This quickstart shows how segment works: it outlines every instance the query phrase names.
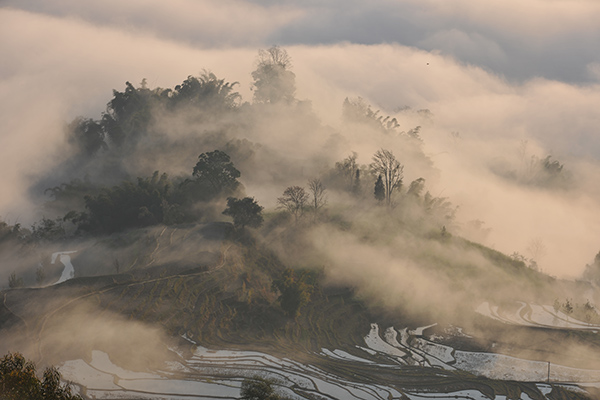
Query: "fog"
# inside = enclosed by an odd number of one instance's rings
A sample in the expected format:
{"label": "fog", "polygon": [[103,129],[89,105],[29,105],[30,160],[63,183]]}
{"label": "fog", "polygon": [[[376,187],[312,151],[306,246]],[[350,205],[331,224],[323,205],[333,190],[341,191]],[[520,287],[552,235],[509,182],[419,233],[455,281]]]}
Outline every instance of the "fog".
{"label": "fog", "polygon": [[[241,177],[247,193],[271,209],[286,186],[305,183],[355,150],[359,164],[370,164],[372,154],[381,147],[403,152],[391,139],[360,134],[342,126],[343,99],[361,96],[383,115],[396,116],[404,132],[422,125],[423,150],[434,166],[428,171],[407,157],[399,159],[405,166],[405,184],[424,175],[428,189],[435,196],[447,197],[458,209],[454,233],[468,235],[468,222],[480,219],[490,233],[472,238],[508,254],[516,251],[536,260],[543,271],[561,277],[577,277],[599,250],[600,222],[599,195],[596,183],[600,150],[598,105],[600,101],[597,54],[591,52],[598,40],[598,4],[591,2],[493,2],[484,6],[466,0],[450,6],[436,1],[373,2],[351,11],[346,3],[274,5],[268,2],[182,2],[167,7],[143,3],[82,5],[78,2],[8,2],[0,11],[0,47],[5,56],[0,71],[0,166],[3,170],[0,216],[7,222],[28,225],[39,219],[40,178],[69,157],[63,127],[77,115],[99,119],[114,89],[123,90],[126,80],[136,85],[146,78],[150,87],[171,88],[206,68],[230,82],[240,82],[236,89],[245,101],[252,101],[251,80],[257,49],[282,43],[292,58],[299,100],[308,100],[322,127],[308,132],[301,121],[265,119],[259,129],[236,136],[262,146],[257,155],[270,156],[270,170],[257,177]],[[531,186],[497,171],[516,171],[533,156],[543,159],[550,154],[572,177],[569,187],[560,189]],[[181,158],[175,172],[191,168],[202,147]],[[174,121],[162,120],[169,135],[186,134]],[[544,252],[532,253],[531,242],[543,243]],[[132,174],[144,169],[143,165],[129,165]],[[416,111],[429,109],[430,118]],[[170,161],[160,160],[161,171]],[[337,259],[333,267],[346,263]],[[285,165],[287,175],[277,168]]]}
{"label": "fog", "polygon": [[[3,289],[14,271],[29,287],[4,292],[1,354],[17,349],[43,365],[89,356],[92,349],[106,351],[117,365],[134,370],[159,369],[181,333],[206,346],[227,343],[268,345],[269,321],[254,334],[252,324],[284,313],[267,308],[276,303],[269,267],[314,268],[323,276],[323,290],[342,285],[390,320],[406,317],[406,324],[454,323],[500,353],[597,369],[595,345],[567,332],[506,326],[470,313],[483,301],[510,308],[514,301],[548,304],[568,299],[581,310],[586,301],[600,305],[597,284],[576,282],[600,250],[600,135],[600,57],[596,49],[600,39],[600,5],[594,1],[487,1],[462,0],[340,1],[200,0],[104,2],[5,0],[0,7],[0,143],[0,221],[29,227],[44,217],[62,217],[68,209],[51,209],[45,190],[77,178],[110,186],[163,171],[175,179],[189,179],[199,154],[217,149],[226,150],[242,173],[236,196],[253,196],[265,209],[265,226],[249,234],[267,258],[264,269],[252,269],[257,261],[240,244],[222,243],[229,225],[204,230],[202,223],[226,221],[224,199],[206,201],[199,225],[152,226],[129,233],[20,247],[4,242],[1,249],[0,285]],[[170,90],[187,78],[212,72],[240,93],[235,113],[156,108],[146,136],[125,153],[101,151],[93,157],[83,158],[68,140],[66,126],[78,116],[99,120],[116,91],[125,91],[125,82]],[[258,105],[252,85],[259,50],[278,44],[290,55],[298,102],[291,105]],[[288,186],[306,184],[317,177],[327,185],[327,203],[320,217],[309,212],[298,222],[281,216],[277,200]],[[374,181],[367,168],[378,149],[390,149],[404,166],[403,185],[391,207],[377,205],[373,198]],[[349,121],[343,102],[360,98],[382,117],[396,118],[400,127],[383,133],[374,123]],[[335,165],[354,153],[362,176],[357,191],[340,187],[334,175]],[[49,263],[49,254],[70,249],[78,280],[53,286],[63,266]],[[424,177],[424,190],[441,204],[433,212],[405,195],[410,183]],[[526,268],[516,269],[510,261],[468,241],[534,261],[541,273],[570,280],[558,281]],[[216,264],[229,274],[221,281],[204,278]],[[541,168],[544,160],[562,165],[558,179]],[[249,312],[229,307],[236,302],[252,305],[252,298],[260,305]],[[249,332],[228,332],[229,327],[250,327]],[[406,136],[417,127],[420,142]],[[227,305],[211,290],[222,290]],[[40,267],[47,275],[37,281]]]}

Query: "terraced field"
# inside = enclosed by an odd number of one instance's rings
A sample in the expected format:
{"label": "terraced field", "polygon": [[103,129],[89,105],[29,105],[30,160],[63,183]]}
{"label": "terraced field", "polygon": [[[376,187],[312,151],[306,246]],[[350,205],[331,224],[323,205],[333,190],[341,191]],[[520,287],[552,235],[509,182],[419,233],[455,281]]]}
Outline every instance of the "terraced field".
{"label": "terraced field", "polygon": [[[131,372],[116,366],[105,352],[94,351],[90,362],[71,360],[62,364],[60,370],[65,378],[74,382],[80,393],[92,399],[140,398],[147,399],[163,398],[176,399],[238,399],[242,379],[259,376],[273,381],[278,393],[292,399],[350,399],[354,400],[423,399],[534,399],[583,398],[583,391],[576,386],[541,383],[502,382],[478,378],[468,373],[432,368],[408,366],[394,357],[372,349],[355,349],[352,354],[346,351],[325,349],[319,354],[303,354],[301,362],[291,358],[276,357],[263,352],[251,351],[212,350],[193,344],[194,350],[190,357],[180,350],[170,348],[179,357],[167,363],[163,369],[150,372]],[[372,343],[373,338],[365,340]]]}

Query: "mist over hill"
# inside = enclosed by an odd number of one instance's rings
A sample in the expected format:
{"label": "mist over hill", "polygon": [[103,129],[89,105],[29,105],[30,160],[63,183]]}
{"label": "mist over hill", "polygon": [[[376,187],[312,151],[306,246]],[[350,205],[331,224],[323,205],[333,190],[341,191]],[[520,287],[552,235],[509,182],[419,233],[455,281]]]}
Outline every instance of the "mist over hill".
{"label": "mist over hill", "polygon": [[[356,151],[361,164],[368,164],[375,149],[385,147],[385,143],[371,143],[363,150],[364,139],[349,137],[340,130],[343,99],[361,97],[384,116],[405,113],[400,129],[407,132],[420,124],[425,152],[440,172],[438,182],[428,179],[429,190],[438,197],[449,197],[459,208],[457,214],[462,224],[480,220],[490,229],[486,244],[508,254],[517,252],[530,258],[534,255],[528,249],[533,241],[542,241],[546,249],[544,260],[538,260],[539,266],[552,275],[577,277],[597,252],[598,221],[596,184],[598,143],[595,135],[597,92],[595,84],[577,85],[559,80],[532,77],[517,83],[502,71],[492,72],[476,63],[469,63],[457,56],[387,42],[367,46],[349,43],[316,46],[300,45],[285,46],[293,60],[293,71],[296,75],[296,99],[310,101],[314,113],[322,124],[341,132],[350,142],[329,160],[340,160]],[[2,8],[4,30],[19,32],[20,42],[10,41],[4,44],[9,54],[3,86],[6,100],[3,110],[6,132],[2,158],[6,172],[1,214],[10,224],[19,223],[29,226],[43,216],[29,195],[29,188],[43,171],[51,170],[68,156],[64,143],[64,126],[78,116],[99,120],[113,88],[123,93],[127,80],[137,88],[145,77],[149,88],[174,88],[191,75],[200,77],[203,67],[227,82],[241,82],[234,88],[247,103],[253,99],[251,72],[256,68],[256,48],[270,45],[220,48],[206,44],[199,48],[165,39],[156,24],[154,36],[144,29],[129,31],[118,24],[93,24],[73,9],[65,14],[30,10]],[[566,191],[549,191],[540,188],[538,166],[549,156],[562,166],[573,182]],[[20,48],[38,48],[48,49],[37,53],[36,62],[29,62]],[[433,115],[428,125],[411,112],[426,109]],[[91,45],[83,47],[69,41],[69,37],[77,37]],[[407,168],[407,181],[419,178],[418,172]],[[77,54],[77,63],[64,63],[70,54]],[[47,187],[37,186],[33,194],[38,197]],[[66,182],[58,176],[48,187]],[[264,197],[263,202],[276,198],[278,191]],[[543,18],[560,18],[553,11]],[[281,144],[286,135],[277,134]]]}
{"label": "mist over hill", "polygon": [[[134,29],[122,31],[120,22],[53,5],[43,14],[26,5],[0,8],[4,28],[23,32],[18,23],[32,21],[49,32],[41,58],[50,66],[34,80],[35,67],[9,59],[2,91],[13,93],[3,113],[5,124],[0,164],[6,171],[0,203],[0,284],[5,301],[0,316],[1,351],[18,350],[42,363],[80,362],[95,366],[104,351],[121,368],[160,371],[165,362],[180,362],[191,371],[201,348],[255,350],[283,358],[287,354],[349,380],[356,378],[329,358],[358,358],[365,364],[392,363],[406,381],[399,387],[383,373],[380,382],[409,397],[414,389],[407,366],[442,393],[475,388],[489,397],[559,398],[559,384],[544,394],[538,366],[557,365],[555,381],[584,383],[597,370],[600,266],[597,238],[600,232],[596,127],[597,85],[573,69],[565,81],[556,80],[562,75],[548,67],[540,77],[505,69],[502,75],[497,58],[477,62],[474,53],[461,59],[464,50],[428,51],[439,37],[405,39],[415,47],[379,39],[340,41],[335,30],[319,46],[296,42],[310,12],[300,6],[247,3],[250,21],[239,29],[284,37],[290,46],[261,46],[231,31],[231,47],[208,46],[202,38],[183,45],[172,40],[184,34],[186,23],[164,35],[149,35],[147,22],[131,19]],[[55,68],[69,52],[80,54],[96,69]],[[59,52],[54,42],[74,31],[97,45],[80,49],[69,40]],[[511,376],[509,359],[517,359],[531,375]],[[379,372],[363,367],[364,384],[377,380]],[[117,52],[103,38],[108,36],[130,50]],[[239,389],[243,375],[234,370],[231,385]],[[290,383],[279,385],[301,397],[302,390]],[[270,29],[262,28],[266,14],[274,16]],[[442,384],[436,377],[438,367],[448,372]],[[18,43],[3,43],[15,55]],[[22,36],[19,43],[32,44],[32,37]],[[53,69],[60,77],[44,80]],[[99,60],[115,60],[109,69]],[[477,365],[474,358],[495,360]],[[273,361],[286,371],[285,361]]]}

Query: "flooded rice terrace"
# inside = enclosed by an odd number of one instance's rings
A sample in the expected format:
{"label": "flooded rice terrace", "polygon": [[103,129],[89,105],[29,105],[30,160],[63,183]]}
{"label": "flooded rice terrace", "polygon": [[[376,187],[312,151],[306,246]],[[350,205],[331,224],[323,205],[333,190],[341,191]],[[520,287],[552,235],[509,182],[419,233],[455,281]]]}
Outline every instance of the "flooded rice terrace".
{"label": "flooded rice terrace", "polygon": [[[165,363],[163,369],[149,372],[135,372],[123,369],[112,362],[108,354],[93,350],[91,361],[71,360],[59,365],[65,380],[72,382],[79,393],[91,399],[239,399],[243,379],[257,377],[272,380],[276,393],[291,399],[348,399],[352,400],[425,399],[507,399],[505,395],[492,395],[485,389],[452,390],[452,386],[447,383],[453,371],[461,370],[495,379],[516,380],[530,382],[529,386],[536,395],[546,397],[553,389],[546,381],[548,372],[548,363],[524,360],[497,354],[459,351],[419,337],[427,327],[411,331],[407,329],[399,330],[389,326],[381,336],[378,324],[372,324],[370,333],[364,338],[365,346],[346,351],[338,349],[325,349],[301,362],[256,351],[213,350],[197,345],[186,337],[193,349],[191,356],[176,348],[171,348],[175,359]],[[590,371],[552,365],[552,382],[600,382],[600,371]],[[523,389],[520,399],[527,400],[537,397]],[[567,387],[578,390],[576,386],[565,383]]]}

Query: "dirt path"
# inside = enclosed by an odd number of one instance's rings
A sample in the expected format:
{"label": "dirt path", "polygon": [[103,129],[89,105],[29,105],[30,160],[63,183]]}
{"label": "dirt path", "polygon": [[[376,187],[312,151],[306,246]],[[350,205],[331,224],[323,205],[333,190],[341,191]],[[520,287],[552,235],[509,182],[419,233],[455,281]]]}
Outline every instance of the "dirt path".
{"label": "dirt path", "polygon": [[6,303],[7,294],[5,292],[3,295],[3,306],[10,314],[15,316],[17,318],[22,321],[25,326],[26,330],[29,331],[29,327],[25,319],[24,319],[20,316],[10,309]]}

